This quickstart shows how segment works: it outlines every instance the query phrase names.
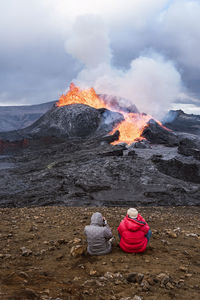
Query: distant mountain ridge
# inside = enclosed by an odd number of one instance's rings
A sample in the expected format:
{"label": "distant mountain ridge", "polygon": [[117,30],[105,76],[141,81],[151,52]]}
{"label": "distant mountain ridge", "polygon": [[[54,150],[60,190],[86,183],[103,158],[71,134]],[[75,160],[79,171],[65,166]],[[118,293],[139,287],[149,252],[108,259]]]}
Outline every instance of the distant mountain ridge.
{"label": "distant mountain ridge", "polygon": [[163,124],[170,129],[174,131],[181,132],[189,133],[197,135],[200,135],[200,115],[188,114],[184,113],[184,111],[180,110],[170,110],[167,114],[163,120]]}
{"label": "distant mountain ridge", "polygon": [[57,100],[49,102],[40,104],[33,105],[19,106],[0,106],[0,132],[4,132],[24,128],[30,125],[36,121],[38,119],[46,112],[55,104]]}

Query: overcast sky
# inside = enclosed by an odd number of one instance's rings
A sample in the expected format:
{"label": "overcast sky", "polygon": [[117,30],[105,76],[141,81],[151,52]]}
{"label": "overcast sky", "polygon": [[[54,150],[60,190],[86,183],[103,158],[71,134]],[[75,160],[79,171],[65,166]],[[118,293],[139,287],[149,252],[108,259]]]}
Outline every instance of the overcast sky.
{"label": "overcast sky", "polygon": [[200,29],[200,0],[92,0],[0,0],[0,105],[14,105],[42,103],[57,99],[67,88],[72,80],[84,87],[91,84],[100,92],[110,93],[129,98],[137,98],[136,104],[143,103],[142,108],[150,102],[154,105],[160,101],[166,104],[169,108],[182,106],[188,112],[200,113]]}

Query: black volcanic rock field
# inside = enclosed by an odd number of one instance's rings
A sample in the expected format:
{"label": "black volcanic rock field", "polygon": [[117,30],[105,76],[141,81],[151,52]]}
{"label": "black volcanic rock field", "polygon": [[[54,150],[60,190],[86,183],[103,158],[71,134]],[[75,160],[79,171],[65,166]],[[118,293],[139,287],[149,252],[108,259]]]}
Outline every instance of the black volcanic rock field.
{"label": "black volcanic rock field", "polygon": [[118,138],[119,131],[112,136],[108,134],[115,124],[124,119],[121,114],[104,109],[97,110],[88,106],[79,104],[75,104],[58,108],[54,107],[29,127],[21,130],[0,133],[1,146],[0,167],[0,207],[9,207],[39,206],[52,205],[79,206],[160,206],[199,205],[200,193],[200,159],[199,136],[187,133],[168,131],[153,120],[149,120],[149,126],[145,128],[142,134],[147,140],[136,142],[129,146],[125,144],[113,145],[109,143]]}

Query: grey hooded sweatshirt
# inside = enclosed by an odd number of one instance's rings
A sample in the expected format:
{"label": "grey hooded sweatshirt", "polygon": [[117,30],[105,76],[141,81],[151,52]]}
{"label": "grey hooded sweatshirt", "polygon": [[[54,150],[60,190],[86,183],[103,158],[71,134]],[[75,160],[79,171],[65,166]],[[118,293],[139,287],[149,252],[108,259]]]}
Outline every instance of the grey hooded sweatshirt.
{"label": "grey hooded sweatshirt", "polygon": [[104,226],[103,218],[101,214],[102,213],[97,212],[92,215],[91,220],[91,224],[87,226],[86,226],[84,231],[87,238],[88,245],[87,250],[89,254],[94,255],[101,255],[109,253],[111,250],[111,243],[108,239],[112,238],[112,233],[110,228],[107,224]]}

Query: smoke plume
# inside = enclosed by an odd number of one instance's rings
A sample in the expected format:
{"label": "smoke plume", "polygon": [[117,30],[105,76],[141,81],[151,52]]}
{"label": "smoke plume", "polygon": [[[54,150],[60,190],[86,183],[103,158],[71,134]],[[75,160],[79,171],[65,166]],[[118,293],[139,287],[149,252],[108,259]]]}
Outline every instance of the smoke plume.
{"label": "smoke plume", "polygon": [[131,61],[130,67],[125,70],[118,69],[111,64],[111,49],[109,43],[109,39],[105,24],[100,17],[92,15],[77,17],[70,35],[65,44],[67,52],[80,61],[84,66],[82,70],[74,80],[75,83],[83,88],[94,87],[97,93],[104,93],[121,97],[127,99],[127,106],[131,104],[135,104],[141,112],[149,113],[155,117],[160,117],[168,109],[170,105],[177,97],[181,90],[181,77],[174,65],[172,61],[167,60],[159,54],[151,51],[146,55],[142,55]]}
{"label": "smoke plume", "polygon": [[83,16],[78,16],[73,26],[71,34],[67,40],[65,44],[65,48],[67,52],[77,59],[82,63],[89,68],[94,68],[103,63],[109,63],[111,58],[111,52],[109,44],[109,39],[107,34],[105,25],[102,20],[100,16],[96,15],[85,15]]}

